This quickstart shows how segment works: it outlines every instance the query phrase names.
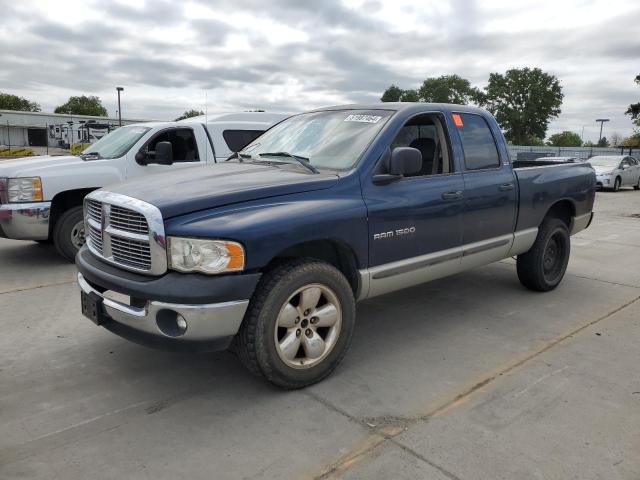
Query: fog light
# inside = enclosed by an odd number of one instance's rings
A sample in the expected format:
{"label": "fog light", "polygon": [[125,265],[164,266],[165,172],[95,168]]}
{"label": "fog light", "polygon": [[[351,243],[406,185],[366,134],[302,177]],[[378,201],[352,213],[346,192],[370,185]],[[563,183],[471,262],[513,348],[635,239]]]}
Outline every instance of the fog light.
{"label": "fog light", "polygon": [[156,314],[156,324],[160,331],[167,336],[174,337],[178,337],[184,335],[187,329],[187,322],[183,316],[172,310],[162,309]]}

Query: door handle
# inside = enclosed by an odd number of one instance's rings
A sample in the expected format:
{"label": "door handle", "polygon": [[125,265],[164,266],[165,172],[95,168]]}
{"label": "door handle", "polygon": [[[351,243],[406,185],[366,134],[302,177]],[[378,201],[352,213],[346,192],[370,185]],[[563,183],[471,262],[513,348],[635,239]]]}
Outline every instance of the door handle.
{"label": "door handle", "polygon": [[506,191],[513,190],[514,188],[514,184],[512,183],[506,183],[499,186],[499,188],[500,191]]}
{"label": "door handle", "polygon": [[441,195],[442,199],[445,200],[455,200],[462,199],[463,197],[463,192],[461,191],[454,191],[450,192],[446,192]]}

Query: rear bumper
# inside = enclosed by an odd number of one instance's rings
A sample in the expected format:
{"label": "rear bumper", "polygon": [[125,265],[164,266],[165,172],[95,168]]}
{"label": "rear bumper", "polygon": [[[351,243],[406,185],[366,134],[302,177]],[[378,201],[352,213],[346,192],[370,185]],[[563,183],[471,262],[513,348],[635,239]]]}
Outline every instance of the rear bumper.
{"label": "rear bumper", "polygon": [[46,240],[49,236],[49,219],[51,207],[51,202],[39,202],[35,203],[7,204],[0,205],[0,237],[21,240]]}

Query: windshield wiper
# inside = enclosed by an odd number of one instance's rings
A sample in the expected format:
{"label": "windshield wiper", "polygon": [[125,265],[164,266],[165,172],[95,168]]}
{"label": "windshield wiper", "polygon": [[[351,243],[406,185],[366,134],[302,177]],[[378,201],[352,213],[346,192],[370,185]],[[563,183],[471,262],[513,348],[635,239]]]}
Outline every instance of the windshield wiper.
{"label": "windshield wiper", "polygon": [[251,158],[253,157],[249,154],[238,152],[233,152],[224,162],[229,161],[234,159],[238,159],[240,163],[243,163],[245,157],[246,158]]}
{"label": "windshield wiper", "polygon": [[261,156],[269,157],[267,156],[276,157],[286,157],[291,158],[297,161],[302,165],[313,173],[318,174],[320,173],[319,170],[310,163],[308,158],[301,156],[289,153],[290,152],[279,151],[281,152],[264,152],[257,155]]}
{"label": "windshield wiper", "polygon": [[84,160],[95,160],[102,159],[102,156],[97,152],[88,152],[90,153],[85,153],[78,156]]}

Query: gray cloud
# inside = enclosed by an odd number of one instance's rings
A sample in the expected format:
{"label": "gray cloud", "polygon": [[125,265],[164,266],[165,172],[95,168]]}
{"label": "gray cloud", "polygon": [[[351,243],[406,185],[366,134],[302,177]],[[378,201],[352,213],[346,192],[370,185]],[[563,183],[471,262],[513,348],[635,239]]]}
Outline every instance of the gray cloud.
{"label": "gray cloud", "polygon": [[[543,23],[526,24],[526,28],[486,28],[491,21],[521,18],[523,6],[507,3],[489,16],[483,4],[466,0],[409,2],[400,9],[398,18],[385,18],[389,3],[382,0],[366,0],[357,8],[349,8],[339,0],[304,2],[293,0],[218,0],[194,4],[172,1],[150,0],[138,7],[115,1],[86,0],[74,8],[86,10],[86,20],[61,19],[64,8],[53,13],[27,1],[6,5],[0,29],[0,89],[27,96],[50,110],[73,93],[99,94],[113,113],[113,86],[124,85],[127,111],[141,117],[172,118],[190,107],[202,108],[204,89],[209,93],[210,109],[265,108],[276,110],[301,110],[331,103],[376,101],[391,82],[407,88],[418,86],[425,77],[453,73],[468,77],[476,86],[483,87],[490,72],[501,72],[511,67],[537,66],[560,77],[566,93],[562,116],[552,123],[552,130],[580,129],[602,114],[613,118],[609,128],[628,134],[632,127],[623,110],[640,96],[632,81],[640,64],[640,37],[636,34],[640,19],[640,8],[586,26],[569,21],[554,29]],[[585,1],[576,8],[587,9],[593,2]],[[540,4],[536,9],[554,8]]]}

